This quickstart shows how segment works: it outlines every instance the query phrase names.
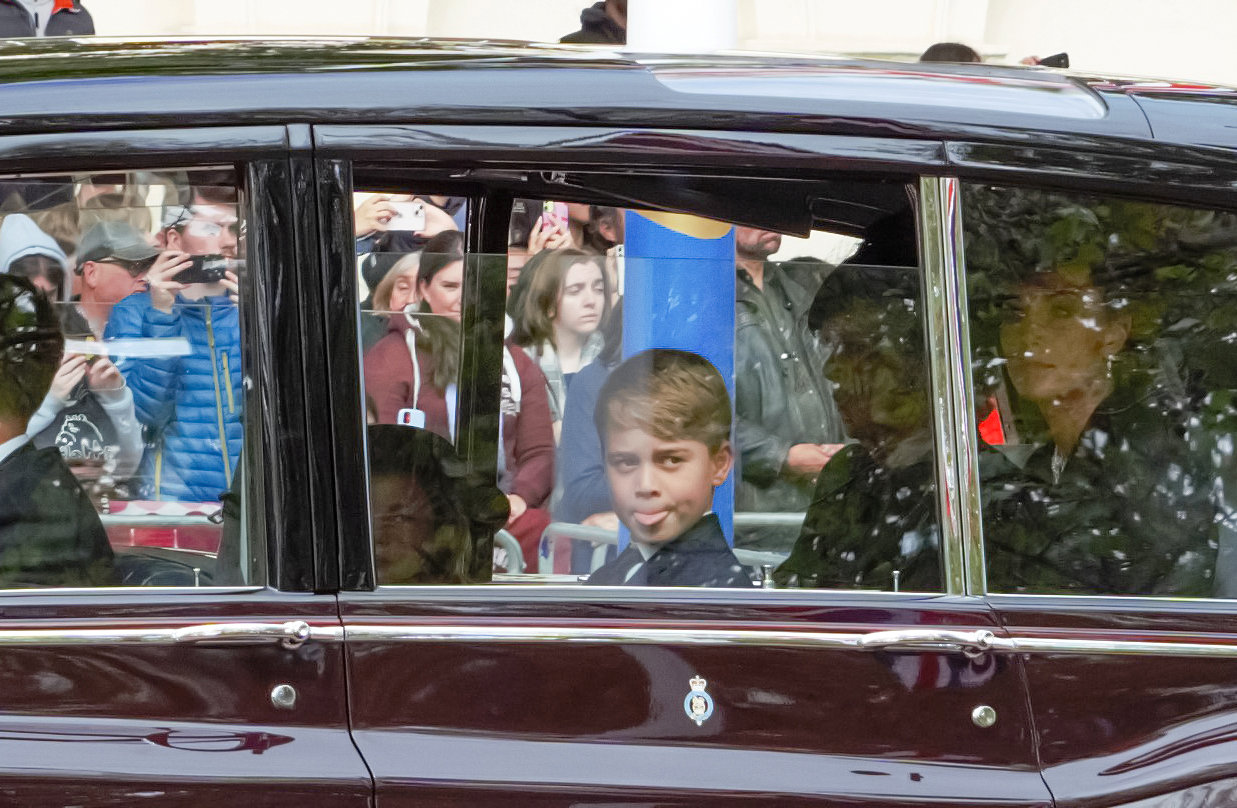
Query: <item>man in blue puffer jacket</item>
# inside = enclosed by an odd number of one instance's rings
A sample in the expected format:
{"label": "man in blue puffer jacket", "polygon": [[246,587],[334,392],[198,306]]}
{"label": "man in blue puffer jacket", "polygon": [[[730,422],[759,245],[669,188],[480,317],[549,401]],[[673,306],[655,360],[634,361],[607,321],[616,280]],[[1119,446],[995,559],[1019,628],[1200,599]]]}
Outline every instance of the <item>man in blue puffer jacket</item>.
{"label": "man in blue puffer jacket", "polygon": [[[175,278],[192,265],[192,255],[216,255],[235,260],[237,248],[237,218],[234,204],[198,204],[169,208],[164,219],[167,250],[161,254],[147,275],[147,290],[127,297],[114,307],[104,338],[180,339],[181,355],[166,357],[126,357],[117,363],[133,392],[136,411],[151,440],[142,465],[142,495],[155,500],[213,501],[229,489],[240,455],[243,432],[241,412],[241,355],[236,276],[231,270],[219,281],[184,283]],[[176,347],[176,342],[150,343],[154,346]]]}

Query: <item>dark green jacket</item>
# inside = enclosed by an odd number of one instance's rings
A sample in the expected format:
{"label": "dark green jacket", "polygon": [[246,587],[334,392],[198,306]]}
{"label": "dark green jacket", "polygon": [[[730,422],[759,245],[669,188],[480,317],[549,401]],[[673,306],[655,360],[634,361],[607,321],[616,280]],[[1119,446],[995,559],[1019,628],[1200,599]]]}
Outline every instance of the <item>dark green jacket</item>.
{"label": "dark green jacket", "polygon": [[936,515],[933,458],[930,438],[925,435],[913,460],[895,468],[879,464],[862,445],[850,444],[833,457],[822,471],[799,536],[788,559],[773,573],[778,586],[893,590],[894,571],[898,572],[898,588],[905,591],[934,592],[943,590],[939,548],[939,527]]}
{"label": "dark green jacket", "polygon": [[1054,443],[1033,433],[1026,444],[983,448],[979,462],[989,587],[994,592],[1058,593],[1211,597],[1213,592],[1221,524],[1234,518],[1219,498],[1215,482],[1220,472],[1211,456],[1214,438],[1192,432],[1189,418],[1181,420],[1149,399],[1123,404],[1110,399],[1097,411],[1072,454],[1053,472]]}
{"label": "dark green jacket", "polygon": [[[785,462],[790,446],[801,443],[838,443],[845,439],[844,430],[832,394],[832,387],[823,375],[824,355],[807,327],[807,314],[815,294],[792,280],[778,265],[770,264],[765,267],[764,292],[756,288],[741,270],[736,284],[735,383],[736,436],[740,475],[736,493],[736,507],[746,511],[803,511],[811,500],[812,485],[807,479],[794,479],[786,473]],[[771,315],[771,302],[779,301],[787,316]],[[793,324],[786,334],[773,319]]]}

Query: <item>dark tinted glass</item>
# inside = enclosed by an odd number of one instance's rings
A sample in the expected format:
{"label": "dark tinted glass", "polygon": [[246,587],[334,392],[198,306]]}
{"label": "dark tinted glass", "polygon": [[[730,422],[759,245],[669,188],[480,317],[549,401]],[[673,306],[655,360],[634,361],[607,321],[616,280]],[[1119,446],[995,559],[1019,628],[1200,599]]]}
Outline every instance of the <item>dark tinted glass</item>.
{"label": "dark tinted glass", "polygon": [[1237,219],[1232,214],[1108,198],[971,185],[963,197],[975,393],[982,441],[979,462],[989,587],[999,592],[1230,596],[1234,593],[1232,500],[1234,399],[1237,375]]}
{"label": "dark tinted glass", "polygon": [[[507,256],[465,254],[447,219],[447,199],[411,195],[356,195],[354,208],[360,276],[373,294],[360,302],[369,447],[371,524],[380,584],[502,582],[721,587],[749,591],[755,586],[941,591],[921,285],[911,197],[904,186],[875,186],[826,203],[843,212],[865,199],[863,223],[805,238],[688,216],[642,212],[552,200],[518,199],[512,207]],[[475,334],[459,334],[459,278],[489,277],[506,266],[508,333],[503,352],[497,490],[465,475],[454,451],[457,394],[475,381],[458,369],[461,346]],[[372,274],[374,256],[398,241],[407,252],[385,255],[388,270]],[[420,207],[411,224],[401,224],[400,202]],[[392,222],[428,237],[419,243],[391,229]],[[475,503],[462,511],[450,505],[467,495]]]}

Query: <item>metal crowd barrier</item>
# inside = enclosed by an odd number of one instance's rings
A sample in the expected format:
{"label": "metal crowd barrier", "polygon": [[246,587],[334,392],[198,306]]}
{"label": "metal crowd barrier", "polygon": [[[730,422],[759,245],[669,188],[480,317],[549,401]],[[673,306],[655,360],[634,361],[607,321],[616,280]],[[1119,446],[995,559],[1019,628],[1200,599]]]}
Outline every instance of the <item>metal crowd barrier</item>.
{"label": "metal crowd barrier", "polygon": [[[588,541],[595,545],[590,563],[590,571],[595,570],[604,563],[608,547],[619,545],[619,532],[596,527],[563,522],[552,522],[542,534],[542,551],[538,555],[538,574],[553,574],[553,560],[550,553],[553,538],[565,538],[574,541]],[[782,512],[739,512],[734,514],[735,527],[800,527],[804,518],[804,513]],[[763,568],[769,566],[776,567],[788,557],[786,553],[740,549],[733,550],[740,563],[763,573]]]}

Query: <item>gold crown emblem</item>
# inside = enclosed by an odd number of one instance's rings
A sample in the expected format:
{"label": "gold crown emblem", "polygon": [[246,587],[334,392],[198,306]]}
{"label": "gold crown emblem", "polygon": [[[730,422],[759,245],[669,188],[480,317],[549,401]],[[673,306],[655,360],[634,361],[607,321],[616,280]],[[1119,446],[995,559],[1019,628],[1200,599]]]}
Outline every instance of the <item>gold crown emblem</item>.
{"label": "gold crown emblem", "polygon": [[704,691],[707,685],[707,681],[703,678],[701,678],[698,674],[688,681],[692,691]]}

